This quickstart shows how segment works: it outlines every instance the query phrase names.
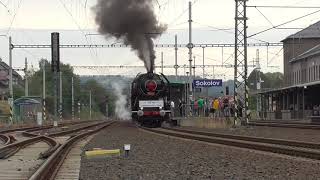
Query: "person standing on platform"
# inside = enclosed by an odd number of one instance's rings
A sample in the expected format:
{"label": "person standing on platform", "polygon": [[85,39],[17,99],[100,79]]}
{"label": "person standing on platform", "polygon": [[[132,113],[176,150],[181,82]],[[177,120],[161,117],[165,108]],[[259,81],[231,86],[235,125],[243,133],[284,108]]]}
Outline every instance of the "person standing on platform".
{"label": "person standing on platform", "polygon": [[179,101],[179,106],[178,104],[179,108],[180,116],[183,117],[183,104],[180,98]]}
{"label": "person standing on platform", "polygon": [[214,116],[215,111],[214,108],[214,100],[216,99],[211,99],[213,100],[210,100],[209,106],[210,104],[209,109],[210,107],[210,113],[209,115],[212,119]]}
{"label": "person standing on platform", "polygon": [[198,101],[196,99],[193,103],[193,114],[194,116],[198,116],[198,107],[199,109],[198,105]]}
{"label": "person standing on platform", "polygon": [[198,100],[198,112],[199,116],[203,116],[204,101],[203,98],[200,97]]}
{"label": "person standing on platform", "polygon": [[175,105],[174,101],[171,101],[170,105],[171,109],[171,117],[174,117],[174,111]]}
{"label": "person standing on platform", "polygon": [[219,101],[216,97],[213,102],[214,116],[214,117],[218,117],[219,113]]}

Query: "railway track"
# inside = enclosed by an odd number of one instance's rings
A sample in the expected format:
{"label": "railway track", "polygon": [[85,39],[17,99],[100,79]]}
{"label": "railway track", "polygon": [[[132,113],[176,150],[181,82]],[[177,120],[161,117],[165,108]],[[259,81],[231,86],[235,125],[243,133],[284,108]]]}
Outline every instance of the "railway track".
{"label": "railway track", "polygon": [[7,168],[3,168],[9,172],[7,173],[1,173],[0,179],[27,179],[42,165],[46,162],[45,158],[51,159],[47,157],[49,157],[58,151],[60,151],[60,147],[65,147],[68,142],[74,138],[75,138],[74,142],[78,141],[80,138],[84,137],[88,134],[97,132],[100,128],[110,124],[110,122],[102,122],[98,123],[90,124],[86,126],[65,131],[51,133],[47,136],[38,135],[34,132],[23,132],[24,135],[30,137],[29,139],[22,141],[10,144],[4,147],[0,148],[0,158],[3,160],[0,160],[0,168],[7,166]]}
{"label": "railway track", "polygon": [[0,148],[16,141],[15,137],[11,135],[0,134],[0,141],[1,139],[2,143],[0,143]]}
{"label": "railway track", "polygon": [[311,159],[320,160],[320,144],[315,143],[311,143],[296,141],[292,141],[279,139],[265,138],[253,137],[223,134],[207,132],[186,130],[174,128],[165,128],[151,129],[149,128],[139,127],[145,130],[155,133],[177,137],[181,138],[194,140],[211,143],[238,147],[243,148],[275,153],[288,155],[291,156],[307,158]]}
{"label": "railway track", "polygon": [[[69,152],[72,151],[77,151],[78,154],[80,152],[78,151],[76,146],[74,150],[73,148],[74,145],[83,138],[98,132],[99,131],[113,124],[113,122],[109,122],[96,128],[95,130],[87,131],[82,132],[76,135],[69,139],[63,144],[45,161],[29,179],[32,180],[48,180],[55,179],[62,176],[64,172],[60,172],[61,167],[63,167],[64,161],[68,161],[69,162],[73,160],[71,159],[76,157],[72,156],[68,156]],[[78,165],[76,162],[75,170],[72,171],[73,175],[77,174],[78,168],[77,170]]]}
{"label": "railway track", "polygon": [[248,125],[253,126],[260,126],[277,127],[291,128],[306,129],[320,129],[320,124],[303,123],[297,122],[286,122],[266,121],[250,121]]}
{"label": "railway track", "polygon": [[[49,150],[45,152],[40,155],[40,158],[45,158],[49,156],[58,148],[57,145],[58,143],[52,137],[63,136],[65,137],[60,137],[60,140],[63,139],[67,139],[75,133],[80,132],[84,130],[92,128],[102,123],[100,122],[101,123],[96,123],[83,126],[84,127],[75,128],[70,130],[66,130],[57,132],[53,132],[46,135],[40,135],[37,133],[33,131],[38,131],[38,129],[34,129],[26,131],[23,131],[22,134],[25,137],[29,137],[15,143],[7,145],[7,146],[0,148],[0,159],[5,159],[13,155],[19,151],[21,149],[27,146],[35,143],[41,141],[43,141],[50,145],[50,146]],[[60,141],[60,144],[64,142]]]}

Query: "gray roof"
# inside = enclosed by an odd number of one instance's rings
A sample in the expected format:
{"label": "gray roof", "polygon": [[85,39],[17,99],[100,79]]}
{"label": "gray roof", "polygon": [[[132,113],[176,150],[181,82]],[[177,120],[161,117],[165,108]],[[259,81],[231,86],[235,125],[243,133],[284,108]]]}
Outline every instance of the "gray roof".
{"label": "gray roof", "polygon": [[308,50],[294,58],[289,61],[292,62],[296,61],[310,57],[315,56],[320,54],[320,44],[318,45],[317,45],[314,47]]}
{"label": "gray roof", "polygon": [[294,34],[289,36],[285,39],[281,41],[284,41],[288,39],[292,39],[307,38],[320,38],[320,21],[316,22],[318,23],[313,24],[306,28]]}
{"label": "gray roof", "polygon": [[[9,65],[2,61],[0,61],[0,65],[4,67],[6,69],[10,69]],[[13,68],[13,72],[12,70],[13,75],[17,76],[21,78],[22,78]]]}
{"label": "gray roof", "polygon": [[318,81],[320,80],[316,81],[300,84],[294,85],[280,88],[270,89],[263,91],[262,91],[257,94],[265,94],[270,93],[277,92],[285,90],[288,90],[298,88],[302,88],[311,86],[320,85],[320,81]]}

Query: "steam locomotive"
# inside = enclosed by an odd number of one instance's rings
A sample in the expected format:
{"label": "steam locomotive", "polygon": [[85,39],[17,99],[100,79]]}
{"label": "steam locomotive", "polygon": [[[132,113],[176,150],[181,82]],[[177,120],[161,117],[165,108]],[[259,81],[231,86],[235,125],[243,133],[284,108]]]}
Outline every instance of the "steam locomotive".
{"label": "steam locomotive", "polygon": [[169,88],[170,83],[166,76],[162,74],[158,74],[150,72],[142,74],[138,74],[131,84],[131,101],[132,119],[137,122],[143,126],[154,127],[160,127],[163,121],[169,122],[171,114],[170,107],[170,86]]}

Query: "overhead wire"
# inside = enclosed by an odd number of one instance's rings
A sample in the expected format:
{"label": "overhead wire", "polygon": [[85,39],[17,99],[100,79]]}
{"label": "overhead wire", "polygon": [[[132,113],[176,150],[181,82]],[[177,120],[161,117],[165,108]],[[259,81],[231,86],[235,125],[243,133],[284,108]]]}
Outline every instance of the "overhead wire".
{"label": "overhead wire", "polygon": [[246,7],[253,8],[251,7],[255,8],[259,8],[257,7],[262,8],[282,8],[297,9],[320,9],[320,6],[262,6],[256,5],[258,6],[254,6],[250,5],[252,6],[248,6]]}
{"label": "overhead wire", "polygon": [[15,19],[22,4],[22,1],[24,0],[20,0],[18,4],[18,6],[14,13],[13,18],[11,19],[9,27],[6,33],[7,37],[8,36],[10,32],[13,25]]}
{"label": "overhead wire", "polygon": [[266,20],[270,23],[272,27],[274,27],[273,23],[260,11],[256,6],[255,8]]}
{"label": "overhead wire", "polygon": [[277,25],[270,28],[268,28],[264,30],[258,32],[248,36],[247,38],[251,38],[252,37],[263,33],[269,31],[273,29],[275,29],[279,27],[293,22],[309,16],[320,12],[320,10],[316,10],[318,11],[314,11],[305,15],[295,18],[289,21],[287,21],[283,23]]}
{"label": "overhead wire", "polygon": [[[70,11],[66,6],[66,5],[63,0],[59,0],[60,2],[63,6],[66,11],[70,16],[73,21],[76,25],[79,31],[84,35],[86,41],[90,46],[91,44],[89,42],[85,32],[83,30],[79,24],[76,20],[73,15]],[[93,56],[92,53],[91,48],[89,48],[89,49],[91,56]],[[98,60],[97,56],[95,56],[96,58],[96,60]]]}
{"label": "overhead wire", "polygon": [[[168,26],[172,25],[175,21],[179,20],[187,11],[188,13],[189,8],[187,8],[183,10],[181,14],[180,14],[169,23]],[[199,1],[200,0],[194,0],[191,4],[193,5]]]}
{"label": "overhead wire", "polygon": [[6,8],[7,12],[11,15],[11,14],[10,10],[6,4],[5,4],[0,0],[0,4],[5,8]]}

